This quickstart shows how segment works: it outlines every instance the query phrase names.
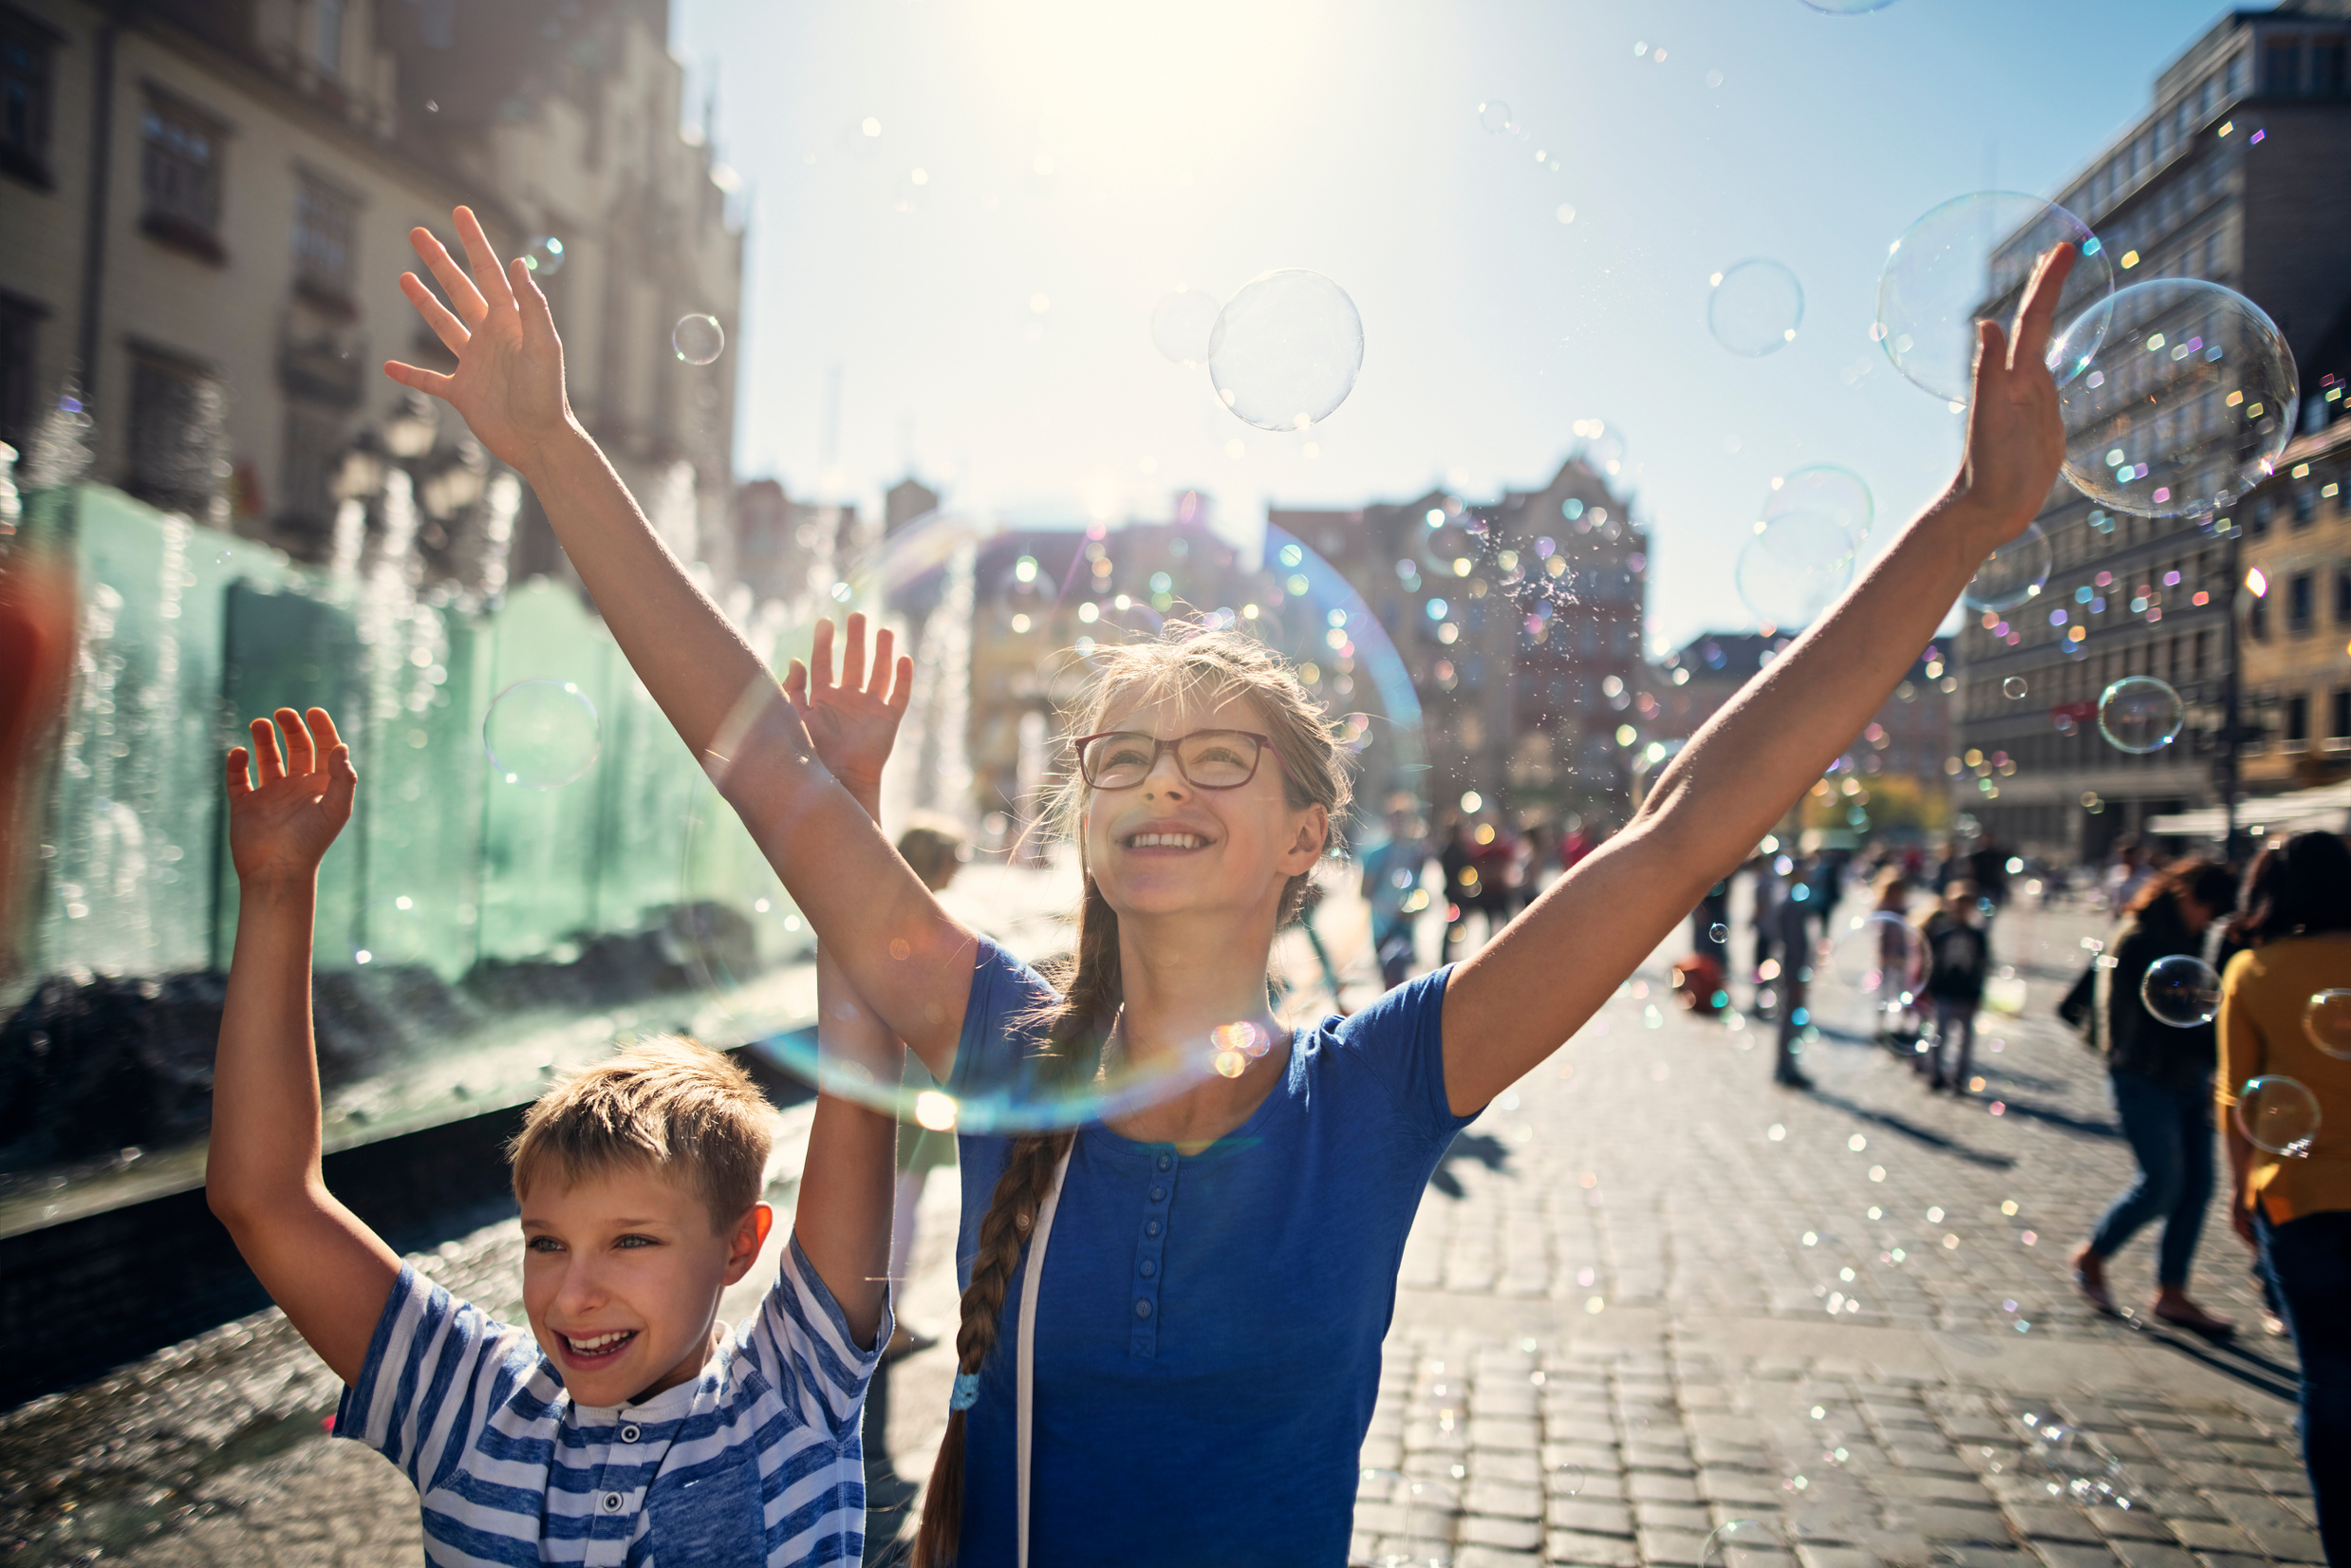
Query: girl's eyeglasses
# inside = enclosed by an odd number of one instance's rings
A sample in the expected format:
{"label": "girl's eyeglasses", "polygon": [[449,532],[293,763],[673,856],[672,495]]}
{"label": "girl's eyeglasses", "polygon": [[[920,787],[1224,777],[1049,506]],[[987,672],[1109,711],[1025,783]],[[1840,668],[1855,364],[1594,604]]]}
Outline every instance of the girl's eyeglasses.
{"label": "girl's eyeglasses", "polygon": [[[1121,790],[1137,786],[1148,776],[1163,751],[1174,754],[1179,773],[1187,783],[1201,789],[1226,790],[1248,784],[1272,739],[1263,734],[1227,729],[1200,730],[1174,739],[1162,739],[1138,732],[1102,732],[1073,741],[1081,777],[1096,790]],[[1288,771],[1277,748],[1274,753],[1278,765]]]}

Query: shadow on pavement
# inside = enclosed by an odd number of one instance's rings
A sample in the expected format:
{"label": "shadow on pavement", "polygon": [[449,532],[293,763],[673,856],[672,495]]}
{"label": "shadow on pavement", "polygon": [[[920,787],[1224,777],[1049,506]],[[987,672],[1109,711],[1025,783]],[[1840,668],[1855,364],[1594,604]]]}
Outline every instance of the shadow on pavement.
{"label": "shadow on pavement", "polygon": [[2004,1100],[2006,1114],[2024,1117],[2085,1135],[2107,1139],[2118,1139],[2121,1135],[2120,1129],[2111,1122],[2102,1120],[2094,1121],[2076,1116],[2071,1113],[2012,1098]]}
{"label": "shadow on pavement", "polygon": [[1440,1160],[1427,1184],[1450,1198],[1461,1199],[1466,1197],[1466,1189],[1448,1167],[1454,1160],[1466,1158],[1481,1164],[1491,1172],[1503,1173],[1509,1158],[1509,1151],[1499,1140],[1488,1134],[1465,1133],[1456,1137]]}
{"label": "shadow on pavement", "polygon": [[2245,1385],[2292,1404],[2299,1399],[2299,1370],[2252,1351],[2238,1335],[2212,1341],[2134,1313],[2124,1313],[2121,1319],[2143,1338]]}
{"label": "shadow on pavement", "polygon": [[2014,1167],[2014,1157],[1975,1149],[1945,1134],[1914,1123],[1899,1115],[1868,1108],[1839,1094],[1816,1087],[1808,1092],[1812,1098],[1860,1120],[1955,1156],[1983,1168],[2004,1169]]}

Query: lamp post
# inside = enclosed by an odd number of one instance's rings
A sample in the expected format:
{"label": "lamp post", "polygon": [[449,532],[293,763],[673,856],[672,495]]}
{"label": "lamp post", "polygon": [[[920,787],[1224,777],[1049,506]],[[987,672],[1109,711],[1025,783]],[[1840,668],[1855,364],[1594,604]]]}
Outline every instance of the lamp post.
{"label": "lamp post", "polygon": [[2224,580],[2228,585],[2222,702],[2223,711],[2216,771],[2224,821],[2223,862],[2234,865],[2240,849],[2237,813],[2239,781],[2238,748],[2240,734],[2240,624],[2237,600],[2242,586],[2239,575],[2239,547],[2244,530],[2232,521],[2229,524],[2224,548]]}

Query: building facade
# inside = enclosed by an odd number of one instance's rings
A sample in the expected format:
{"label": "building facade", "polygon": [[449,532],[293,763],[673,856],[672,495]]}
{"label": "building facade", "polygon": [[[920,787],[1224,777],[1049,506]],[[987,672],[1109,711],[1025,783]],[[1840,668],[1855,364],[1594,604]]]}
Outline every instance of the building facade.
{"label": "building facade", "polygon": [[[2249,525],[2244,502],[2227,518],[2148,518],[2108,513],[2061,480],[2037,520],[2052,546],[2052,571],[2039,594],[2011,608],[1972,613],[1959,635],[1961,691],[1958,741],[1950,763],[1961,793],[1955,801],[2005,843],[2060,859],[2095,858],[2153,815],[2213,802],[2222,756],[2229,625],[2239,585],[2227,576],[2230,532]],[[2148,114],[2099,155],[2055,199],[2092,226],[2118,265],[2118,288],[2158,276],[2206,278],[2248,295],[2276,321],[2301,364],[2304,428],[2323,427],[2342,406],[2319,391],[2325,376],[2340,376],[2351,276],[2342,264],[2351,240],[2351,0],[2298,0],[2270,10],[2230,12],[2160,74]],[[2124,675],[2157,675],[2180,691],[2189,720],[2174,743],[2136,756],[2105,743],[2096,722],[2099,694]],[[2032,261],[2022,235],[1995,259],[1994,280],[2010,307]]]}
{"label": "building facade", "polygon": [[[2246,529],[2240,550],[2243,614],[2240,628],[2241,710],[2247,734],[2240,746],[2240,777],[2247,793],[2266,795],[2334,783],[2351,775],[2351,420],[2337,420],[2289,444],[2274,477],[2251,495],[2240,512]],[[2343,383],[2339,376],[2316,389],[2322,401],[2340,406]]]}
{"label": "building facade", "polygon": [[[453,361],[399,290],[399,274],[419,266],[405,236],[418,224],[448,237],[452,206],[471,203],[500,249],[531,256],[564,330],[571,401],[670,534],[693,554],[723,536],[732,458],[733,360],[690,366],[671,349],[672,324],[690,312],[737,321],[742,232],[727,212],[730,177],[681,121],[681,69],[669,54],[663,0],[523,0],[492,8],[376,0],[0,0],[0,438],[21,446],[61,397],[79,401],[93,420],[91,478],[324,560],[350,484],[344,457],[404,419],[431,452],[416,542],[429,570],[476,512],[489,463],[451,416],[410,406],[378,366],[392,358],[446,369]],[[512,551],[516,574],[556,569],[559,553],[527,500]]]}

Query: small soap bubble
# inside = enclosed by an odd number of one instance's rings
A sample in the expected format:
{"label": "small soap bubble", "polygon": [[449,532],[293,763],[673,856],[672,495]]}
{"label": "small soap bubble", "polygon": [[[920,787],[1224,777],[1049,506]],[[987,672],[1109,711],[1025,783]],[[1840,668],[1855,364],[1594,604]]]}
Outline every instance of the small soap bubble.
{"label": "small soap bubble", "polygon": [[1553,1469],[1551,1490],[1554,1495],[1572,1498],[1580,1494],[1585,1481],[1584,1473],[1581,1467],[1573,1464],[1562,1464]]}
{"label": "small soap bubble", "polygon": [[1348,398],[1362,362],[1364,346],[1362,321],[1350,296],[1330,278],[1306,269],[1287,269],[1264,272],[1243,287],[1219,314],[1210,341],[1208,363],[1212,383],[1224,405],[1242,420],[1264,430],[1301,431],[1327,418]]}
{"label": "small soap bubble", "polygon": [[367,902],[358,911],[352,925],[351,958],[355,965],[377,969],[417,964],[424,960],[428,946],[424,908],[418,899],[409,894],[396,894]]}
{"label": "small soap bubble", "polygon": [[2226,507],[2272,473],[2295,428],[2300,385],[2293,357],[2275,323],[2251,300],[2218,285],[2191,278],[2157,278],[2121,289],[2085,309],[2049,347],[2049,363],[2060,383],[2060,405],[2068,434],[2064,474],[2082,494],[2113,510],[2152,516],[2193,516]]}
{"label": "small soap bubble", "polygon": [[1735,1520],[1722,1525],[1706,1538],[1700,1551],[1701,1568],[1779,1568],[1789,1559],[1789,1550],[1770,1525],[1759,1520]]}
{"label": "small soap bubble", "polygon": [[1727,940],[1729,933],[1726,924],[1717,923],[1709,925],[1707,934],[1710,941],[1717,943],[1722,943]]}
{"label": "small soap bubble", "polygon": [[553,790],[576,781],[592,768],[600,749],[600,720],[593,703],[570,681],[536,678],[509,685],[492,703],[483,723],[483,740],[495,780],[534,790]]}
{"label": "small soap bubble", "polygon": [[2305,1034],[2316,1048],[2325,1055],[2340,1059],[2351,1059],[2351,989],[2334,988],[2320,991],[2311,997],[2304,1009],[2304,1025]]}
{"label": "small soap bubble", "polygon": [[1962,196],[1925,214],[1893,244],[1880,277],[1875,334],[1894,366],[1913,383],[1959,408],[1971,395],[1978,321],[1988,319],[2011,327],[2022,290],[2041,254],[2060,242],[2072,242],[2081,252],[2060,295],[2056,320],[2069,323],[2114,292],[2114,270],[2096,235],[2073,213],[2027,194],[1994,191]]}
{"label": "small soap bubble", "polygon": [[2004,680],[2002,687],[2005,696],[2011,700],[2021,700],[2028,694],[2028,683],[2024,677],[2011,676]]}
{"label": "small soap bubble", "polygon": [[1804,294],[1799,279],[1784,264],[1765,258],[1751,258],[1736,263],[1714,275],[1707,308],[1708,328],[1727,350],[1745,357],[1761,358],[1793,343],[1803,315]]}
{"label": "small soap bubble", "polygon": [[1481,103],[1476,110],[1480,124],[1489,133],[1500,134],[1515,128],[1511,108],[1506,102],[1497,99]]}
{"label": "small soap bubble", "polygon": [[2038,520],[2029,524],[2021,535],[1993,551],[1962,592],[1962,605],[1977,611],[2011,609],[2041,594],[2053,566],[2053,548]]}
{"label": "small soap bubble", "polygon": [[532,239],[523,251],[524,263],[542,283],[560,271],[567,258],[565,244],[559,237],[542,234]]}
{"label": "small soap bubble", "polygon": [[1792,512],[1808,512],[1826,516],[1843,527],[1857,541],[1867,537],[1874,519],[1874,498],[1866,482],[1854,472],[1834,464],[1818,464],[1796,468],[1774,482],[1759,515],[1765,520]]}
{"label": "small soap bubble", "polygon": [[2118,681],[2106,687],[2099,702],[2098,720],[2101,734],[2117,749],[2132,755],[2144,755],[2158,751],[2174,739],[2184,724],[2185,705],[2177,691],[2159,678],[2134,675]]}
{"label": "small soap bubble", "polygon": [[1180,289],[1163,296],[1154,308],[1150,326],[1153,344],[1164,358],[1188,367],[1206,364],[1221,307],[1213,296],[1197,289]]}
{"label": "small soap bubble", "polygon": [[2320,1103],[2307,1086],[2291,1077],[2267,1074],[2247,1080],[2233,1111],[2240,1130],[2260,1149],[2287,1158],[2307,1158],[2322,1122]]}
{"label": "small soap bubble", "polygon": [[2217,1014],[2220,981],[2212,967],[2192,955],[2175,954],[2158,960],[2146,970],[2140,985],[2140,998],[2148,1013],[2158,1021],[2175,1027],[2192,1027],[2210,1023]]}
{"label": "small soap bubble", "polygon": [[716,361],[724,348],[725,339],[723,328],[716,318],[708,314],[693,313],[681,318],[673,329],[672,342],[677,358],[684,363],[696,365],[706,365]]}
{"label": "small soap bubble", "polygon": [[1827,609],[1850,583],[1856,565],[1856,544],[1850,532],[1821,513],[1787,512],[1760,522],[1734,564],[1734,580],[1743,600],[1761,622],[1779,630],[1799,630]]}

